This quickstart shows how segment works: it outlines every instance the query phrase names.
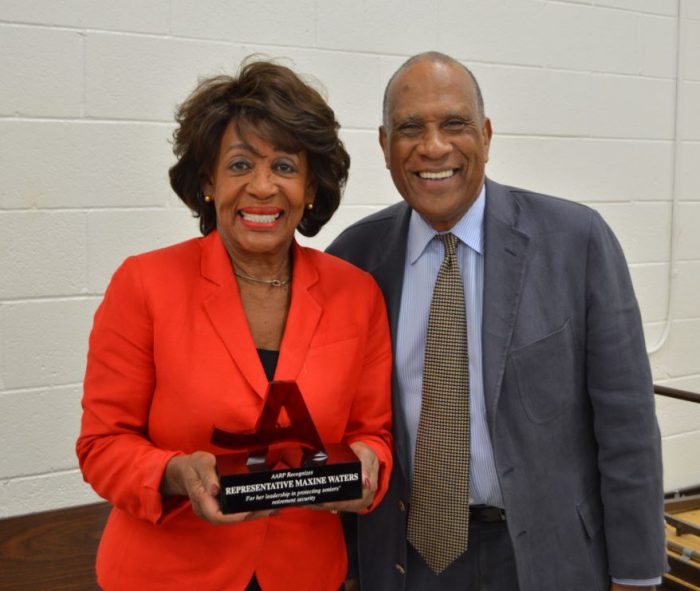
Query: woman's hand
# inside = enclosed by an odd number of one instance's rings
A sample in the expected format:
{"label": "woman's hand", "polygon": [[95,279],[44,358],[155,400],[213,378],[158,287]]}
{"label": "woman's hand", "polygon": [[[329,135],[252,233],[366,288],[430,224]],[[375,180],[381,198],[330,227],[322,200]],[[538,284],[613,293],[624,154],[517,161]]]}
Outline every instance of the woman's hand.
{"label": "woman's hand", "polygon": [[370,506],[374,499],[378,484],[379,463],[376,455],[370,447],[361,442],[356,442],[349,445],[361,462],[362,496],[360,499],[315,505],[314,508],[335,512],[341,511],[352,512],[358,512],[363,510]]}
{"label": "woman's hand", "polygon": [[168,463],[161,484],[161,493],[166,496],[186,496],[190,499],[193,511],[198,517],[215,525],[233,524],[269,516],[277,512],[273,510],[228,514],[222,514],[217,497],[220,490],[219,480],[216,471],[216,460],[214,455],[207,452],[200,451],[187,455],[174,456]]}

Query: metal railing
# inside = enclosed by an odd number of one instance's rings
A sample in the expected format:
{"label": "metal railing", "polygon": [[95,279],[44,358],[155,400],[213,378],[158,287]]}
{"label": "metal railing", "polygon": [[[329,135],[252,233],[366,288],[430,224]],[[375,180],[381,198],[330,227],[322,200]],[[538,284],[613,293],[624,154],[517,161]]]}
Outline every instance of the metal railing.
{"label": "metal railing", "polygon": [[691,402],[700,403],[700,394],[688,391],[668,387],[660,385],[654,385],[654,393],[659,395]]}

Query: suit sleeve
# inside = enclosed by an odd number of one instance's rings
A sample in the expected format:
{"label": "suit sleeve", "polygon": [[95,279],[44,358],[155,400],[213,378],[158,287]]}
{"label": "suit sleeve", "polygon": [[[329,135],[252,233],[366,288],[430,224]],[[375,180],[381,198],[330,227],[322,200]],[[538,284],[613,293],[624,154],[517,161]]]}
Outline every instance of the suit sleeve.
{"label": "suit sleeve", "polygon": [[166,463],[179,452],[159,449],[148,438],[148,416],[155,385],[155,369],[153,353],[153,323],[149,312],[138,260],[131,257],[117,270],[96,313],[90,339],[82,405],[83,409],[81,429],[76,448],[83,475],[99,495],[111,503],[135,516],[156,523],[162,518],[163,506],[159,489]]}
{"label": "suit sleeve", "polygon": [[349,444],[361,440],[375,451],[380,466],[377,492],[372,504],[365,512],[371,511],[380,502],[387,490],[392,467],[391,402],[391,347],[386,309],[382,295],[374,280],[367,275],[370,288],[368,331],[361,374],[357,380],[357,387],[353,401],[346,430],[345,439]]}
{"label": "suit sleeve", "polygon": [[604,514],[604,523],[610,575],[622,579],[645,579],[659,576],[665,569],[665,538],[663,520],[663,491],[660,435],[655,414],[652,377],[646,352],[641,318],[622,250],[613,233],[598,215],[593,214],[587,259],[586,344],[587,367],[586,372],[589,395],[592,402]]}

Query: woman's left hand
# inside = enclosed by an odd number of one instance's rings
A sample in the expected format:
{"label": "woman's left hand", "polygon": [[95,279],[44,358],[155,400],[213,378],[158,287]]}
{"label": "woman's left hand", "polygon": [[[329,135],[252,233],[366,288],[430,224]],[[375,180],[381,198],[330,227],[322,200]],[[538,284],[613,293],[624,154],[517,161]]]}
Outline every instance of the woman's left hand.
{"label": "woman's left hand", "polygon": [[372,449],[364,443],[360,442],[350,443],[350,446],[361,462],[362,496],[360,499],[315,505],[312,508],[334,512],[342,511],[351,512],[358,512],[363,510],[370,506],[374,499],[378,484],[379,463],[376,455]]}
{"label": "woman's left hand", "polygon": [[161,484],[161,493],[165,496],[184,496],[189,497],[194,515],[214,525],[230,525],[246,521],[268,517],[277,513],[276,509],[238,513],[224,514],[221,510],[218,500],[220,485],[218,476],[216,472],[216,459],[214,455],[208,452],[198,451],[191,454],[174,456],[167,463]]}

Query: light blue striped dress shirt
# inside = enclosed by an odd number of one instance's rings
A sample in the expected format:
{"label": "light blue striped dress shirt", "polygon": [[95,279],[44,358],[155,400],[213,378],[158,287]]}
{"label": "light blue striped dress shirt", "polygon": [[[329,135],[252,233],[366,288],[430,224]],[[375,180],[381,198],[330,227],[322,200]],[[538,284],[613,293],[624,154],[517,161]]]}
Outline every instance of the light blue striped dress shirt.
{"label": "light blue striped dress shirt", "polygon": [[[488,431],[483,385],[481,337],[484,263],[483,244],[483,225],[485,201],[485,187],[464,216],[451,230],[459,239],[457,253],[464,286],[469,350],[471,466],[470,471],[470,503],[504,507],[496,471],[492,445]],[[396,364],[400,395],[410,440],[410,463],[412,471],[421,404],[422,376],[429,310],[436,278],[444,257],[444,248],[441,242],[433,239],[438,233],[414,211],[409,222],[406,258],[396,345]]]}

